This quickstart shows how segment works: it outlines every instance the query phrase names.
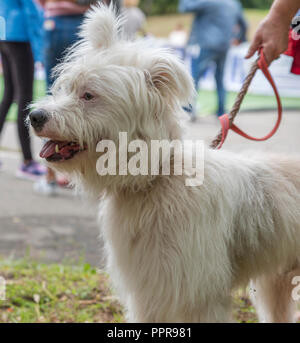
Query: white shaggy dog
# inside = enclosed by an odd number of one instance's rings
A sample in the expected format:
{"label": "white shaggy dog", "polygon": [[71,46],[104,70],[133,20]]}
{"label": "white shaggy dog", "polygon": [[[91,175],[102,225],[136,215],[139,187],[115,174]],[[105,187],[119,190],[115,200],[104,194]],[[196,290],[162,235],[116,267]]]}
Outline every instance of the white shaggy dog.
{"label": "white shaggy dog", "polygon": [[128,132],[128,140],[143,139],[148,145],[152,139],[180,140],[182,131],[178,118],[182,111],[181,105],[187,103],[193,94],[193,83],[183,64],[165,50],[151,49],[138,42],[127,42],[121,39],[120,20],[115,17],[112,9],[101,6],[89,12],[81,30],[81,42],[73,48],[57,71],[58,78],[52,90],[52,95],[36,104],[30,119],[36,135],[52,139],[45,144],[41,154],[53,168],[70,174],[73,181],[96,198],[102,197],[101,203],[102,229],[106,246],[109,272],[127,310],[127,320],[135,322],[230,322],[231,293],[235,288],[253,281],[254,299],[261,321],[293,321],[292,278],[299,268],[300,238],[300,159],[278,156],[243,156],[223,151],[205,150],[205,183],[198,187],[186,187],[184,175],[135,176],[131,175],[99,176],[96,170],[97,160],[101,154],[96,151],[97,142],[110,138],[118,147],[119,132]]}

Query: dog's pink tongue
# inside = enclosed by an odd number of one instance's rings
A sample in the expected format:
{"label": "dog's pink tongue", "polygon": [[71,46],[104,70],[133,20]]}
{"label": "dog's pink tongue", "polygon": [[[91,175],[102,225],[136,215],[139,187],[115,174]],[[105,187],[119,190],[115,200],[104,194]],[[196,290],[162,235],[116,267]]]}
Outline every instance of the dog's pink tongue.
{"label": "dog's pink tongue", "polygon": [[53,141],[48,141],[43,147],[40,153],[40,157],[43,158],[47,158],[55,154],[55,148],[57,143]]}
{"label": "dog's pink tongue", "polygon": [[[44,145],[40,153],[40,157],[43,158],[47,158],[57,153],[60,153],[61,155],[61,149],[68,145],[68,142],[57,142],[50,140]],[[56,146],[58,146],[59,152],[56,151]]]}

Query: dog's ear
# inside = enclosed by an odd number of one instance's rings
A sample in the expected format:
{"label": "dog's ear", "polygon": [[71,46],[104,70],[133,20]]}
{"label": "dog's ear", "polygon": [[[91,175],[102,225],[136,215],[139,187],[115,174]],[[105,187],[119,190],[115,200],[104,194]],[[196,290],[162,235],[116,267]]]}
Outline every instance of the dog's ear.
{"label": "dog's ear", "polygon": [[145,74],[146,80],[148,77],[148,84],[150,80],[152,85],[164,96],[176,98],[184,105],[189,104],[193,98],[195,94],[194,84],[191,76],[184,63],[180,61],[177,57],[172,54],[168,52],[162,51],[157,57],[151,60],[151,65],[147,68],[147,72]]}
{"label": "dog's ear", "polygon": [[120,17],[117,17],[115,9],[112,5],[108,6],[104,4],[98,4],[100,5],[93,6],[87,13],[79,34],[81,38],[89,42],[94,49],[106,49],[113,45],[114,43],[118,41],[121,30],[122,23]]}

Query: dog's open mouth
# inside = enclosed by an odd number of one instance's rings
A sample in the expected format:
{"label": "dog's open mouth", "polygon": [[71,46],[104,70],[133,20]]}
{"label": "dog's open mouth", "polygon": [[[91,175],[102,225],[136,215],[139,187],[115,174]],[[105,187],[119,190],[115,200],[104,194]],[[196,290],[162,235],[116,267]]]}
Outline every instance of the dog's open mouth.
{"label": "dog's open mouth", "polygon": [[49,162],[56,162],[69,160],[73,158],[76,154],[82,151],[86,150],[86,147],[82,148],[78,143],[74,142],[68,142],[58,141],[48,140],[44,145],[40,153],[40,157],[45,159]]}

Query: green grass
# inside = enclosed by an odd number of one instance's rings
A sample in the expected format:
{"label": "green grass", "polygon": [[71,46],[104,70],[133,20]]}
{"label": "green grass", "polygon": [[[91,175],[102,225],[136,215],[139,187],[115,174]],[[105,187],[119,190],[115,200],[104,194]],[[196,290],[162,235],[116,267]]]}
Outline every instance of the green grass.
{"label": "green grass", "polygon": [[[35,323],[44,322],[49,323],[56,322],[60,323],[69,322],[112,322],[116,323],[124,321],[122,309],[115,296],[111,294],[108,278],[106,274],[98,271],[88,264],[81,264],[74,266],[59,264],[42,264],[25,259],[23,260],[0,260],[0,275],[6,279],[6,301],[0,301],[0,323]],[[234,313],[235,319],[241,322],[257,322],[255,312],[246,295],[241,291],[234,297]]]}
{"label": "green grass", "polygon": [[[6,278],[6,301],[0,301],[0,323],[57,323],[74,322],[83,323],[87,322],[114,323],[124,322],[124,318],[122,308],[117,299],[111,292],[108,276],[88,264],[83,263],[73,266],[62,264],[44,264],[35,262],[28,259],[16,260],[6,260],[0,259],[0,277]],[[245,290],[240,290],[234,294],[233,303],[233,314],[234,320],[243,323],[253,323],[257,322],[256,314]]]}
{"label": "green grass", "polygon": [[0,301],[0,322],[5,323],[18,322],[16,323],[47,322],[119,322],[123,321],[123,317],[121,307],[115,297],[112,296],[109,287],[106,274],[98,272],[88,264],[84,264],[76,266],[72,266],[53,264],[47,265],[25,260],[17,261],[0,260],[0,275],[6,279],[6,301]]}

